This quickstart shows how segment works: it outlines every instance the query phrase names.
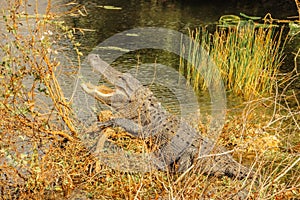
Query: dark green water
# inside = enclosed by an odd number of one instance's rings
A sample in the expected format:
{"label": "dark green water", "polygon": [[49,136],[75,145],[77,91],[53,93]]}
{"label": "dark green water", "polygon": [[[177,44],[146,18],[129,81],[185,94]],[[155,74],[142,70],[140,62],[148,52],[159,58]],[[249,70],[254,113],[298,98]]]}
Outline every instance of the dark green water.
{"label": "dark green water", "polygon": [[[245,13],[250,16],[258,16],[263,17],[270,12],[273,18],[285,19],[298,14],[293,1],[277,1],[277,3],[265,1],[225,1],[194,1],[149,0],[129,0],[125,1],[115,0],[103,0],[101,1],[91,0],[80,2],[84,7],[80,10],[87,16],[66,17],[65,19],[68,25],[79,28],[88,29],[85,33],[78,33],[76,36],[81,44],[81,50],[85,56],[93,50],[102,42],[118,33],[136,28],[145,27],[161,27],[178,31],[188,35],[188,29],[192,29],[196,27],[203,26],[213,29],[222,15]],[[152,49],[142,49],[125,53],[112,64],[121,71],[125,72],[129,69],[133,69],[139,63],[157,63],[177,69],[179,64],[179,57],[171,53]],[[178,98],[169,90],[163,87],[151,86],[155,94],[170,110],[175,108],[171,105],[178,104]],[[202,112],[209,112],[211,104],[211,100],[208,92],[199,94],[197,97]],[[233,107],[242,101],[238,98],[231,95],[227,100],[227,107]],[[288,49],[289,53],[297,51],[299,39],[299,37],[291,41]],[[293,61],[289,58],[290,60],[285,62],[283,68],[287,71],[293,68]],[[82,71],[89,71],[90,67],[84,62],[82,66]],[[94,78],[87,73],[85,79]],[[170,75],[169,79],[174,79],[179,77]],[[190,113],[199,112],[190,109]],[[300,85],[296,83],[293,87],[296,88]],[[111,53],[108,50],[107,55]],[[183,92],[182,96],[186,95]]]}
{"label": "dark green water", "polygon": [[[244,13],[250,16],[256,16],[263,17],[269,12],[274,19],[288,19],[286,18],[299,15],[293,1],[273,1],[238,1],[230,0],[225,2],[218,0],[204,1],[188,0],[184,1],[164,0],[128,0],[124,1],[116,0],[90,0],[81,2],[87,12],[87,16],[79,17],[67,18],[67,21],[71,26],[94,30],[91,32],[87,32],[83,35],[78,35],[78,38],[82,44],[83,49],[90,50],[101,42],[117,33],[130,29],[140,27],[162,27],[180,31],[186,34],[188,28],[198,27],[201,25],[211,25],[216,24],[219,18],[223,15],[227,15],[231,14],[238,15]],[[122,9],[104,9],[99,6],[114,6]]]}

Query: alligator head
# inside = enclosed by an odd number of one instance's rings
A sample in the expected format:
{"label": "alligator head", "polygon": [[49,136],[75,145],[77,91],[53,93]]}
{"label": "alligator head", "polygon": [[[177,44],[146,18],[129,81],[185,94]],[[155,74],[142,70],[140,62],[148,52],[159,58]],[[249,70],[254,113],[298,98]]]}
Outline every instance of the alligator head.
{"label": "alligator head", "polygon": [[136,92],[142,89],[146,89],[138,80],[128,73],[122,73],[116,70],[110,66],[97,55],[95,54],[90,54],[88,57],[88,61],[93,68],[102,74],[107,81],[114,85],[114,90],[102,85],[100,86],[96,86],[92,84],[88,83],[82,83],[81,86],[85,92],[93,96],[97,99],[106,104],[115,108],[122,107],[130,102],[134,101]]}

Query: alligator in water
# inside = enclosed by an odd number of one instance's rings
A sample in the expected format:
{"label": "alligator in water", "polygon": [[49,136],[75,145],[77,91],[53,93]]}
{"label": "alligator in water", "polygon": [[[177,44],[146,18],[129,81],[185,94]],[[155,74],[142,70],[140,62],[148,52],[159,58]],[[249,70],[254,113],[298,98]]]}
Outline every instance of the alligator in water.
{"label": "alligator in water", "polygon": [[153,162],[148,164],[154,165],[156,169],[163,170],[174,169],[178,172],[188,170],[192,166],[196,166],[202,170],[207,174],[221,176],[235,177],[239,179],[252,176],[250,170],[234,160],[225,148],[215,145],[215,141],[203,136],[187,123],[182,120],[177,116],[171,114],[165,110],[153,94],[150,89],[142,85],[138,80],[128,73],[121,73],[110,66],[105,62],[96,54],[90,54],[87,59],[92,67],[103,75],[107,81],[114,85],[115,88],[111,90],[99,90],[98,87],[88,83],[82,83],[81,86],[85,92],[111,107],[116,113],[114,118],[102,124],[102,126],[115,126],[124,128],[130,134],[135,137],[144,138],[153,137],[159,148],[153,152],[152,157]]}

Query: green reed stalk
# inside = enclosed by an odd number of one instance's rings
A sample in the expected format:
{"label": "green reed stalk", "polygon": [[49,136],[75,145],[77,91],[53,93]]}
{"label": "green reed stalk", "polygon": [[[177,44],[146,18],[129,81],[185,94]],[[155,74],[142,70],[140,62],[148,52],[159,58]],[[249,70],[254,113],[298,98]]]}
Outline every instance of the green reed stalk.
{"label": "green reed stalk", "polygon": [[[282,48],[280,48],[282,36],[282,30],[276,32],[276,30],[271,25],[269,28],[263,27],[256,27],[252,25],[240,26],[242,27],[237,26],[233,28],[224,29],[219,29],[212,35],[208,33],[205,29],[198,29],[194,31],[190,31],[190,35],[193,39],[195,45],[190,45],[188,52],[189,59],[192,63],[180,62],[180,70],[185,72],[188,80],[192,82],[195,89],[205,89],[209,82],[209,78],[204,80],[199,72],[195,67],[202,63],[200,55],[199,57],[200,46],[204,48],[207,51],[218,67],[222,75],[223,80],[229,90],[230,90],[237,94],[242,95],[246,98],[271,93],[276,77],[277,72],[283,60],[283,53]],[[205,77],[210,77],[211,73],[208,68],[205,73]]]}

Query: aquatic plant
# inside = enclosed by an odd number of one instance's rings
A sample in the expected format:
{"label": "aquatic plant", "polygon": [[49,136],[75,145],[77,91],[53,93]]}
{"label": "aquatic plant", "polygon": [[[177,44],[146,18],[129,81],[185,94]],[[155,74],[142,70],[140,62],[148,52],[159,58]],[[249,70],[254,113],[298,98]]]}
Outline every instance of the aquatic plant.
{"label": "aquatic plant", "polygon": [[[78,137],[79,121],[73,113],[72,98],[66,98],[57,77],[61,75],[60,66],[68,68],[67,72],[74,75],[78,69],[77,64],[71,63],[67,56],[63,63],[58,60],[63,54],[62,47],[67,48],[80,58],[79,46],[74,36],[75,29],[65,26],[50,10],[50,3],[44,16],[37,13],[30,15],[24,11],[27,1],[7,0],[7,9],[3,10],[2,26],[4,30],[1,35],[0,52],[2,56],[0,68],[0,173],[0,191],[1,199],[238,199],[237,193],[243,191],[245,199],[299,199],[300,191],[299,179],[300,175],[299,162],[300,143],[299,138],[300,126],[299,121],[300,105],[294,93],[288,95],[284,92],[269,97],[247,102],[246,106],[238,114],[235,110],[229,111],[231,118],[226,123],[219,142],[230,148],[234,145],[235,155],[238,159],[247,155],[252,156],[250,166],[254,167],[258,180],[235,180],[225,177],[221,179],[206,176],[198,169],[193,169],[184,173],[173,174],[161,171],[154,171],[143,174],[122,172],[110,168],[94,157]],[[134,140],[126,133],[116,127],[105,132],[112,132],[110,140],[124,147],[138,152],[143,150],[144,141]],[[297,105],[295,110],[291,109],[288,104],[282,103],[294,98]],[[72,1],[71,4],[76,7],[70,15],[82,14],[81,8]],[[200,124],[198,129],[206,135],[207,129],[206,125]],[[299,73],[291,76],[291,82],[299,77]],[[272,115],[264,115],[265,110],[272,110]],[[207,43],[205,47],[209,49],[211,44]],[[191,79],[194,72],[189,71]],[[295,62],[299,60],[299,52]],[[282,91],[289,91],[288,87]],[[112,117],[107,115],[103,119]],[[64,46],[60,43],[61,39]]]}
{"label": "aquatic plant", "polygon": [[[257,96],[271,93],[275,82],[277,73],[280,66],[282,64],[283,58],[282,29],[278,29],[273,26],[256,26],[254,23],[250,22],[248,24],[242,23],[235,26],[230,25],[228,28],[223,26],[218,28],[213,35],[203,28],[190,31],[190,35],[193,39],[196,45],[190,45],[190,47],[187,51],[191,61],[190,63],[180,61],[180,70],[186,74],[188,79],[192,82],[195,89],[204,88],[208,85],[201,76],[200,72],[195,70],[201,62],[201,57],[199,54],[199,49],[201,45],[209,54],[220,70],[223,80],[228,89],[238,95],[243,95],[246,99],[253,95]],[[205,76],[209,75],[209,71],[208,69]]]}

